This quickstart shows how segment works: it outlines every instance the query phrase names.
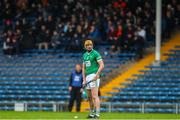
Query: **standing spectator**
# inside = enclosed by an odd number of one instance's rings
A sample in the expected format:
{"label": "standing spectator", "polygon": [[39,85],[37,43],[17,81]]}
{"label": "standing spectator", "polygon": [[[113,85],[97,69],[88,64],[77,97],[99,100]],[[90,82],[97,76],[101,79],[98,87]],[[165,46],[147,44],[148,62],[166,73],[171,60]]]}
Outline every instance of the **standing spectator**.
{"label": "standing spectator", "polygon": [[135,34],[135,35],[133,43],[135,51],[137,54],[138,58],[141,58],[139,59],[143,58],[143,54],[145,46],[145,42],[143,38],[136,33]]}
{"label": "standing spectator", "polygon": [[137,34],[145,40],[146,40],[146,33],[145,29],[141,28],[143,27],[138,27],[137,30]]}
{"label": "standing spectator", "polygon": [[71,113],[72,109],[75,99],[76,101],[76,111],[79,112],[80,112],[81,100],[81,95],[83,90],[82,87],[83,78],[82,75],[82,69],[80,64],[76,64],[75,69],[76,70],[72,72],[70,78],[69,88],[70,94],[70,98],[68,108]]}

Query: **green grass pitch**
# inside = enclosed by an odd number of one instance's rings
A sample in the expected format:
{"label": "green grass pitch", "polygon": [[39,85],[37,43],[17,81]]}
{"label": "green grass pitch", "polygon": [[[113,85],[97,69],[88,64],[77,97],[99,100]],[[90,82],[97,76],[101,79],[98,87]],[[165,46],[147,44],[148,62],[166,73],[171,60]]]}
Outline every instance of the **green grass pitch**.
{"label": "green grass pitch", "polygon": [[[79,113],[71,112],[73,113],[63,112],[23,112],[5,111],[0,111],[0,119],[33,119],[55,119],[59,120],[72,119],[86,119],[86,116],[89,114],[87,113]],[[144,113],[146,114],[140,113],[101,113],[101,118],[99,119],[114,119],[118,120],[119,119],[131,119],[129,120],[136,119],[149,119],[169,119],[167,120],[174,119],[178,119],[180,120],[180,114],[161,114],[153,113],[155,114],[149,113]],[[75,118],[76,115],[79,118]]]}

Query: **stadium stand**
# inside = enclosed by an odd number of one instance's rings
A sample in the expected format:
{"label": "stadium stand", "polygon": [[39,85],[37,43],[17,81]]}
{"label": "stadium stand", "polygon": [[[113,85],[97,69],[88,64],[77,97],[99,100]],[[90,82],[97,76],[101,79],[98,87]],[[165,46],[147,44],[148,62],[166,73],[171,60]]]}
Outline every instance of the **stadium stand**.
{"label": "stadium stand", "polygon": [[[15,56],[4,56],[1,50],[0,55],[0,110],[14,110],[14,103],[27,103],[27,110],[38,110],[51,111],[55,108],[51,106],[56,103],[62,106],[66,103],[69,97],[68,92],[68,80],[69,74],[73,68],[74,64],[81,62],[81,53],[78,53],[83,49],[82,44],[84,39],[88,38],[92,38],[104,57],[106,68],[104,73],[110,73],[115,68],[137,57],[142,58],[144,53],[143,54],[144,48],[154,44],[155,36],[154,30],[155,4],[152,0],[141,1],[119,0],[69,0],[58,2],[61,0],[0,0],[0,10],[0,30],[2,33],[0,37],[2,38],[0,44],[6,43],[9,38],[13,44],[8,44],[12,47],[15,47]],[[179,25],[179,15],[178,0],[166,0],[163,4],[163,29],[163,38],[169,38],[174,27]],[[127,108],[129,109],[116,108],[111,111],[134,111],[134,109],[139,110],[139,108]],[[117,101],[118,105],[121,101],[115,98],[109,99],[109,101]],[[37,50],[36,48],[42,49],[40,46],[44,46],[46,50]],[[112,48],[112,54],[108,50]],[[102,111],[108,111],[104,107]],[[108,49],[104,46],[108,44]],[[147,73],[147,71],[142,72]],[[124,88],[125,90],[129,88]]]}
{"label": "stadium stand", "polygon": [[[41,50],[31,50],[23,54],[18,57],[9,58],[1,54],[0,59],[0,76],[1,74],[0,83],[0,110],[14,110],[14,103],[28,103],[29,105],[26,110],[53,110],[52,103],[62,103],[66,104],[68,100],[69,96],[68,88],[70,72],[73,70],[75,63],[80,63],[82,54],[66,53],[59,53],[57,50],[55,54],[52,50],[43,51]],[[108,67],[104,72],[104,74],[110,72],[115,68],[124,63],[130,60],[134,57],[134,54],[121,54],[121,57],[115,57],[112,60],[110,57],[106,56],[105,62]],[[39,107],[38,103],[39,104],[44,104],[44,106]],[[37,104],[33,106],[36,102]]]}
{"label": "stadium stand", "polygon": [[[115,92],[109,92],[107,93],[111,95],[109,96],[104,96],[101,98],[109,99],[103,103],[107,105],[106,107],[101,110],[105,111],[109,111],[108,107],[111,107],[111,111],[114,111],[119,112],[117,111],[126,112],[151,112],[174,113],[178,113],[180,109],[179,107],[180,103],[179,102],[180,98],[179,96],[180,92],[179,75],[179,63],[180,65],[179,58],[180,54],[179,49],[179,35],[178,35],[171,41],[164,46],[167,46],[162,48],[164,54],[163,57],[164,61],[162,61],[160,66],[152,65],[147,65],[145,66],[145,70],[140,69],[141,74],[136,74],[132,75],[136,78],[130,78],[126,79],[126,83],[125,81],[118,85],[124,85],[124,87],[119,87],[113,88],[117,91]],[[121,76],[117,78],[121,80]],[[172,47],[174,44],[175,48]],[[164,53],[164,52],[168,52],[169,53]]]}
{"label": "stadium stand", "polygon": [[[83,1],[81,0],[68,0],[59,2],[58,0],[29,0],[31,1],[23,0],[1,0],[0,5],[2,11],[0,11],[0,15],[3,33],[2,37],[5,42],[8,39],[10,39],[20,51],[26,49],[37,48],[41,49],[43,46],[47,49],[52,47],[55,48],[63,48],[67,51],[78,51],[82,50],[82,43],[85,38],[92,38],[96,44],[105,43],[103,42],[113,45],[118,49],[122,51],[136,51],[142,57],[144,47],[149,46],[149,43],[153,45],[155,36],[154,32],[155,2],[150,0],[143,1],[139,1],[135,2],[130,0],[100,0],[102,1],[90,0]],[[167,0],[163,2],[163,33],[166,34],[162,36],[170,37],[170,33],[172,32],[174,27],[179,25],[178,8],[178,0]],[[173,28],[170,31],[169,28]]]}

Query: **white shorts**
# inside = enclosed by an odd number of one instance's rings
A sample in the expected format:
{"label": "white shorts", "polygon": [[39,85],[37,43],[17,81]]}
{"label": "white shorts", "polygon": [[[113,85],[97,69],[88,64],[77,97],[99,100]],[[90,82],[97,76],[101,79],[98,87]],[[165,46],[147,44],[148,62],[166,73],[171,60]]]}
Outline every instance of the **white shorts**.
{"label": "white shorts", "polygon": [[[86,86],[86,89],[90,89],[94,87],[99,87],[100,83],[100,79],[97,79],[97,80],[90,83]],[[90,74],[86,76],[86,82],[88,82],[92,80],[95,76],[97,74],[92,73],[94,74]]]}

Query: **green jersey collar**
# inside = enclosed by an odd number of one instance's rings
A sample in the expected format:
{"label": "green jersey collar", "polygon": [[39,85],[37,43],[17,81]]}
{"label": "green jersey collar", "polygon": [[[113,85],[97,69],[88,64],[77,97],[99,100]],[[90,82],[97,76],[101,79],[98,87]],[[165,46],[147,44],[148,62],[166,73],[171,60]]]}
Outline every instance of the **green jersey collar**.
{"label": "green jersey collar", "polygon": [[95,50],[93,48],[89,53],[87,50],[88,55],[93,51]]}

